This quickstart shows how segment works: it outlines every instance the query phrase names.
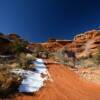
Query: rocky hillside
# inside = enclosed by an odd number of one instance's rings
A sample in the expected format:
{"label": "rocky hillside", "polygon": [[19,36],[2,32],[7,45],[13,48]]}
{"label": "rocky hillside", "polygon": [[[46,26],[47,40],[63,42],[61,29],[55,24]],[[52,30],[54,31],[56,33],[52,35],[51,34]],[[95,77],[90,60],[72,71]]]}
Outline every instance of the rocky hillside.
{"label": "rocky hillside", "polygon": [[[6,55],[11,54],[13,53],[14,55],[16,50],[19,51],[21,50],[21,51],[25,51],[26,53],[26,46],[29,44],[28,41],[25,40],[17,34],[15,33],[8,34],[0,33],[0,54],[5,54],[3,55],[8,54]],[[22,50],[22,49],[23,49],[24,50]]]}
{"label": "rocky hillside", "polygon": [[66,50],[69,50],[75,52],[75,53],[77,57],[77,58],[90,56],[94,54],[95,53],[96,53],[98,47],[100,47],[100,30],[90,30],[92,31],[88,31],[81,34],[76,35],[73,40],[61,40],[53,39],[49,39],[48,42],[42,43],[41,43],[43,47],[50,51],[54,51],[52,52],[59,51],[57,50],[64,48],[65,46]]}
{"label": "rocky hillside", "polygon": [[70,40],[61,40],[53,39],[49,39],[47,42],[43,43],[41,43],[43,47],[52,52],[58,51],[58,50],[63,48],[64,46],[69,45],[74,41]]}
{"label": "rocky hillside", "polygon": [[67,47],[69,47],[69,48],[76,52],[77,56],[78,57],[82,57],[83,56],[84,57],[92,55],[95,53],[96,53],[98,47],[100,47],[100,30],[90,30],[92,31],[88,31],[81,34],[75,36],[73,40],[73,43]]}
{"label": "rocky hillside", "polygon": [[[98,47],[100,47],[100,30],[92,30],[76,35],[73,40],[69,40],[65,39],[67,40],[63,40],[53,39],[55,38],[50,39],[46,42],[42,43],[32,43],[28,45],[30,46],[26,47],[33,51],[39,46],[39,47],[43,46],[42,47],[51,52],[55,52],[63,48],[67,50],[69,50],[75,52],[75,53],[77,56],[77,58],[89,56],[94,55],[92,54],[96,53]],[[20,36],[15,33],[9,34],[10,35],[5,35],[1,33],[0,32],[0,37],[3,38],[5,38],[12,41],[16,40],[23,41],[23,40]]]}

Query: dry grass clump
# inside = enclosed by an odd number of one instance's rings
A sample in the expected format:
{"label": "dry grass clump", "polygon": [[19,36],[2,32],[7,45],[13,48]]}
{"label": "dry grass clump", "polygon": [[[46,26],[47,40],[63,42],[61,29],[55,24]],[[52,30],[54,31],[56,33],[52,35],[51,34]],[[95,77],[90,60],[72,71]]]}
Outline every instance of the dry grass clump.
{"label": "dry grass clump", "polygon": [[34,66],[31,64],[31,60],[32,61],[35,59],[34,56],[30,55],[32,54],[28,54],[26,55],[25,53],[21,53],[18,58],[18,61],[14,63],[13,62],[13,66],[10,64],[0,64],[0,98],[5,97],[7,97],[11,95],[15,95],[13,94],[16,93],[20,84],[22,78],[16,74],[12,74],[10,71],[11,69],[16,68],[29,69],[31,69],[29,68]]}
{"label": "dry grass clump", "polygon": [[16,75],[12,75],[9,71],[7,67],[0,69],[0,97],[5,97],[15,94],[13,93],[17,91],[17,86],[18,88],[21,78],[20,77]]}

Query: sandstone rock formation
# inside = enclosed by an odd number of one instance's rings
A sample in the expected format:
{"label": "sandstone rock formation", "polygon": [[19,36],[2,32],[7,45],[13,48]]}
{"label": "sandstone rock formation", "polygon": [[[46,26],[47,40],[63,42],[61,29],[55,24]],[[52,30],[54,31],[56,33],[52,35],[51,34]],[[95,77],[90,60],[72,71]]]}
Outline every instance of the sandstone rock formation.
{"label": "sandstone rock formation", "polygon": [[79,57],[84,56],[85,56],[85,57],[90,55],[94,55],[92,54],[96,53],[97,48],[100,47],[100,30],[90,30],[92,31],[88,31],[82,34],[75,36],[74,41],[73,39],[74,43],[76,43],[75,49],[76,47],[76,53],[80,55],[76,55],[79,56],[81,56]]}
{"label": "sandstone rock formation", "polygon": [[85,32],[81,34],[76,35],[73,40],[61,40],[53,39],[49,39],[48,42],[42,43],[42,46],[46,48],[47,50],[55,52],[56,51],[63,48],[64,47],[67,49],[65,50],[70,50],[76,53],[77,58],[84,57],[86,57],[94,54],[95,53],[96,53],[98,47],[100,47],[100,30],[92,30]]}
{"label": "sandstone rock formation", "polygon": [[[100,47],[100,30],[92,30],[76,35],[73,40],[60,40],[53,38],[49,39],[47,42],[41,43],[32,43],[28,45],[28,48],[32,50],[33,52],[34,50],[34,49],[40,46],[41,46],[51,52],[56,52],[58,50],[64,48],[62,47],[66,47],[67,50],[70,50],[76,53],[77,57],[87,56],[91,55],[95,53],[98,47]],[[2,33],[1,32],[0,37],[6,38],[10,40],[14,40],[18,39],[19,41],[23,41],[21,37],[15,33],[10,33],[12,34],[5,35]]]}
{"label": "sandstone rock formation", "polygon": [[52,52],[56,52],[57,50],[61,49],[66,45],[68,45],[72,43],[72,40],[63,40],[53,39],[49,39],[48,41],[49,42],[41,43],[43,47]]}

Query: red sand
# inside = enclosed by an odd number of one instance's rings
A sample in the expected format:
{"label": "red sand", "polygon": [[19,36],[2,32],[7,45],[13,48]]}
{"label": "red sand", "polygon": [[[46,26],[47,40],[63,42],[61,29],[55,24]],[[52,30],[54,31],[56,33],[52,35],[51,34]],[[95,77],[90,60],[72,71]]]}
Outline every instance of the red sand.
{"label": "red sand", "polygon": [[17,99],[18,100],[100,100],[100,86],[92,83],[87,82],[87,81],[82,79],[75,73],[67,68],[66,69],[63,65],[55,64],[50,64],[49,66],[48,64],[49,70],[49,71],[54,81],[53,82],[49,82],[37,93],[35,94],[37,95],[29,96],[25,96],[27,95],[22,96],[18,96]]}

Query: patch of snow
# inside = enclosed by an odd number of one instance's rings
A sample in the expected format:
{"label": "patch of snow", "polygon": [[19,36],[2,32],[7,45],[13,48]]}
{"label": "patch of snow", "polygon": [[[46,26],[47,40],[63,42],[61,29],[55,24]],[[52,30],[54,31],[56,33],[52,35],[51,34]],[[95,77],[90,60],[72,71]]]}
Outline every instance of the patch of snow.
{"label": "patch of snow", "polygon": [[[15,69],[11,70],[11,72],[21,76],[23,77],[23,79],[21,83],[21,84],[18,89],[19,89],[19,92],[31,92],[29,93],[34,92],[40,91],[39,90],[40,88],[44,86],[44,81],[48,80],[48,77],[51,77],[46,67],[44,64],[43,60],[41,59],[35,59],[37,60],[33,62],[35,66],[36,71],[32,71],[20,69]],[[42,73],[43,74],[47,75],[44,77],[42,77]],[[52,80],[51,78],[49,79]]]}

